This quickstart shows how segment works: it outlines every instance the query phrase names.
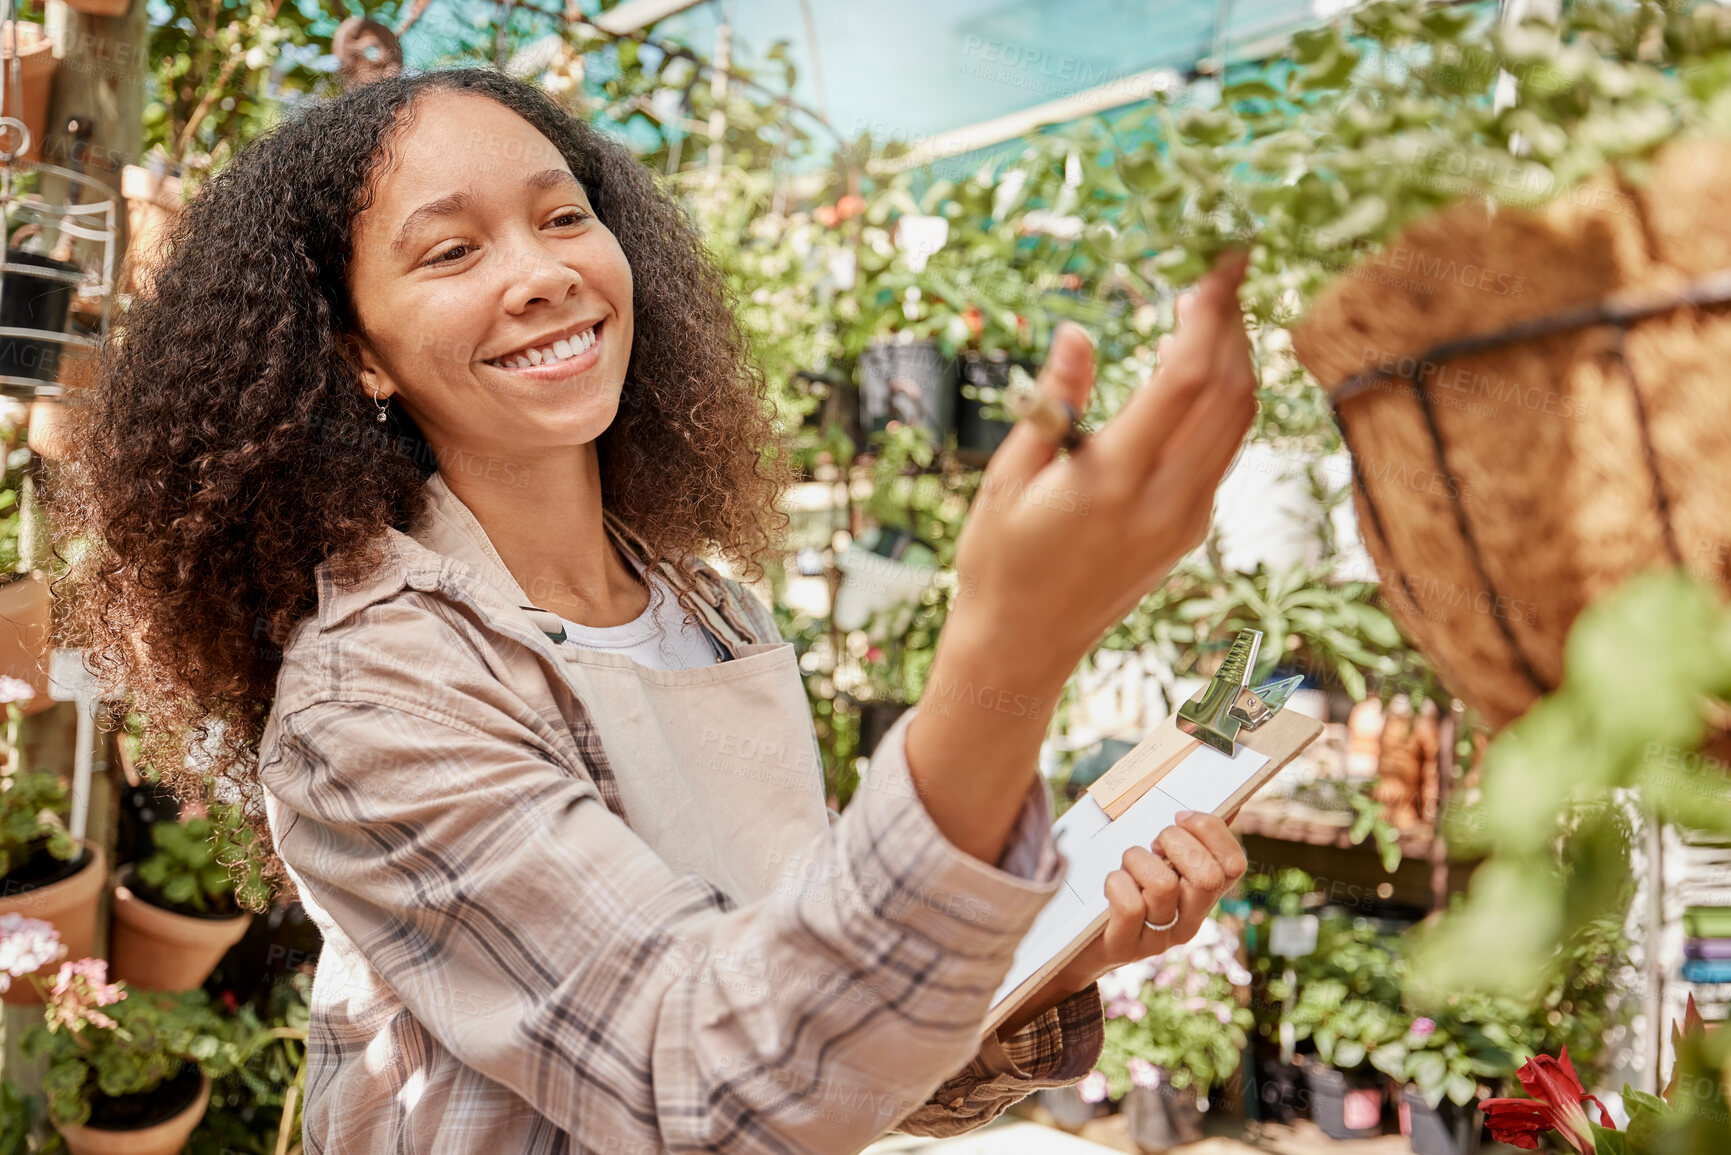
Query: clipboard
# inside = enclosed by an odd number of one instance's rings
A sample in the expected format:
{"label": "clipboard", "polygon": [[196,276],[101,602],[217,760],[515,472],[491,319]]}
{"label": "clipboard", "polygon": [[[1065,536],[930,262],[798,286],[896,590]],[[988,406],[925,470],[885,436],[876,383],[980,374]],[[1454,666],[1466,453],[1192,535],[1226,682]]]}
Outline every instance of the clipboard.
{"label": "clipboard", "polygon": [[1123,852],[1133,845],[1147,846],[1183,809],[1210,812],[1229,820],[1240,806],[1322,733],[1321,721],[1283,708],[1302,680],[1298,675],[1251,689],[1249,683],[1263,636],[1259,630],[1241,630],[1212,681],[1090,786],[1053,826],[1053,836],[1066,862],[1064,883],[1037,917],[1018,947],[1010,969],[994,996],[982,1037],[987,1037],[1102,932],[1109,918],[1104,877],[1121,866]]}

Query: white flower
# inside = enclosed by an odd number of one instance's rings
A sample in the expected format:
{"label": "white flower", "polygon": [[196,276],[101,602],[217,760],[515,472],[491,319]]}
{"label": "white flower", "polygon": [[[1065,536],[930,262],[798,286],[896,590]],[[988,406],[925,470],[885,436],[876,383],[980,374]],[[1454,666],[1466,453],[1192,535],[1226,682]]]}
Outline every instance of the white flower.
{"label": "white flower", "polygon": [[1160,1088],[1162,1081],[1162,1076],[1159,1068],[1147,1060],[1139,1056],[1132,1056],[1127,1061],[1127,1069],[1132,1082],[1135,1086],[1151,1090]]}
{"label": "white flower", "polygon": [[1148,960],[1142,960],[1121,966],[1099,978],[1098,987],[1103,999],[1108,1002],[1137,999],[1144,984],[1151,976],[1153,969]]}
{"label": "white flower", "polygon": [[0,915],[0,993],[8,990],[12,978],[33,974],[43,966],[60,958],[65,951],[54,925],[44,920],[34,919],[15,913]]}
{"label": "white flower", "polygon": [[6,675],[0,675],[0,704],[8,704],[14,702],[29,702],[37,692],[29,681]]}
{"label": "white flower", "polygon": [[1097,1103],[1105,1100],[1110,1092],[1107,1076],[1097,1069],[1090,1072],[1077,1086],[1079,1096],[1087,1103]]}

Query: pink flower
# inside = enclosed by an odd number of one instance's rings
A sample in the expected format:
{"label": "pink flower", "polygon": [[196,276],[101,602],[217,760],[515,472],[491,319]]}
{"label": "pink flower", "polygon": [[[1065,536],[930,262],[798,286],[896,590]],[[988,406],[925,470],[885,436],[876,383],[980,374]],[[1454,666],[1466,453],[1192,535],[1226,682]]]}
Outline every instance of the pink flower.
{"label": "pink flower", "polygon": [[0,915],[0,993],[8,990],[12,979],[33,974],[42,967],[60,958],[65,950],[53,925],[45,920],[34,919],[15,913]]}
{"label": "pink flower", "polygon": [[1419,1017],[1413,1021],[1410,1028],[1411,1034],[1416,1037],[1422,1039],[1430,1037],[1436,1031],[1436,1023],[1428,1017]]}
{"label": "pink flower", "polygon": [[1225,1004],[1215,1004],[1214,1013],[1219,1022],[1223,1025],[1231,1023],[1231,1008]]}
{"label": "pink flower", "polygon": [[1077,1084],[1078,1093],[1085,1102],[1092,1103],[1103,1102],[1109,1095],[1109,1086],[1107,1076],[1097,1069],[1092,1071]]}
{"label": "pink flower", "polygon": [[93,957],[63,963],[50,990],[45,1020],[51,1032],[62,1026],[74,1033],[91,1024],[108,1029],[118,1028],[118,1022],[95,1008],[114,1004],[126,998],[126,991],[117,983],[111,984],[106,981],[106,961]]}
{"label": "pink flower", "polygon": [[1146,1059],[1137,1056],[1129,1058],[1127,1062],[1128,1073],[1134,1086],[1152,1090],[1160,1087],[1162,1080],[1160,1069]]}

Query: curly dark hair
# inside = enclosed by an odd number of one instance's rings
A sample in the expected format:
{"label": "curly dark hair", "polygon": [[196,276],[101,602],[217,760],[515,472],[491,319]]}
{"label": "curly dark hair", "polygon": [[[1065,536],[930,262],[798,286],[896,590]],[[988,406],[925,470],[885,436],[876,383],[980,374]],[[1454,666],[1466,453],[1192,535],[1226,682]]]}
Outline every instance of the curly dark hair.
{"label": "curly dark hair", "polygon": [[352,256],[352,222],[369,203],[395,140],[426,91],[473,91],[515,111],[557,147],[631,264],[635,338],[617,417],[597,441],[605,503],[643,538],[656,558],[719,553],[753,580],[786,524],[775,499],[792,478],[787,455],[779,451],[763,373],[749,359],[724,280],[683,209],[620,144],[563,111],[538,89],[488,69],[454,69],[387,78],[309,108],[249,144],[182,209],[152,284],[109,329],[87,398],[68,413],[67,454],[46,477],[44,503],[66,571],[54,584],[62,604],[56,643],[85,648],[90,669],[148,719],[141,753],[185,799],[204,795],[209,777],[219,796],[242,802],[265,850],[268,877],[284,882],[258,802],[257,753],[290,629],[316,609],[315,566],[329,560],[336,581],[355,582],[379,564],[385,526],[409,529],[423,482],[437,468],[424,437],[400,407],[379,427],[345,335],[356,325],[344,278]]}

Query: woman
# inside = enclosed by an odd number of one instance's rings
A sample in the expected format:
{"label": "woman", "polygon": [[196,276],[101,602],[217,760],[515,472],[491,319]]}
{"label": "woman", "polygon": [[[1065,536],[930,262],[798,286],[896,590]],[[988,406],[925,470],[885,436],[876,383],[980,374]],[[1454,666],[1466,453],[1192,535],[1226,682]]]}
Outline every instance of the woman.
{"label": "woman", "polygon": [[[1020,937],[1063,881],[1035,756],[1063,682],[1089,648],[1202,536],[1215,486],[1253,414],[1253,383],[1234,291],[1243,265],[1217,270],[1186,305],[1160,375],[1070,457],[1025,425],[999,450],[958,550],[962,585],[921,704],[891,730],[845,815],[826,815],[810,718],[791,651],[756,598],[695,557],[713,550],[751,574],[774,539],[780,485],[761,374],[749,365],[720,281],[684,216],[620,147],[563,114],[534,89],[484,70],[384,79],[305,113],[249,146],[188,205],[153,293],[123,319],[50,500],[72,557],[69,638],[150,717],[146,754],[161,766],[194,762],[249,807],[326,941],[315,979],[306,1100],[307,1152],[857,1151],[886,1128],[941,1135],[975,1127],[1034,1089],[1079,1081],[1101,1046],[1098,975],[1186,940],[1246,862],[1219,819],[1190,814],[1111,875],[1106,935],[983,1043],[987,1006]],[[1071,326],[1054,341],[1041,388],[1082,408],[1094,375],[1089,339]]]}

